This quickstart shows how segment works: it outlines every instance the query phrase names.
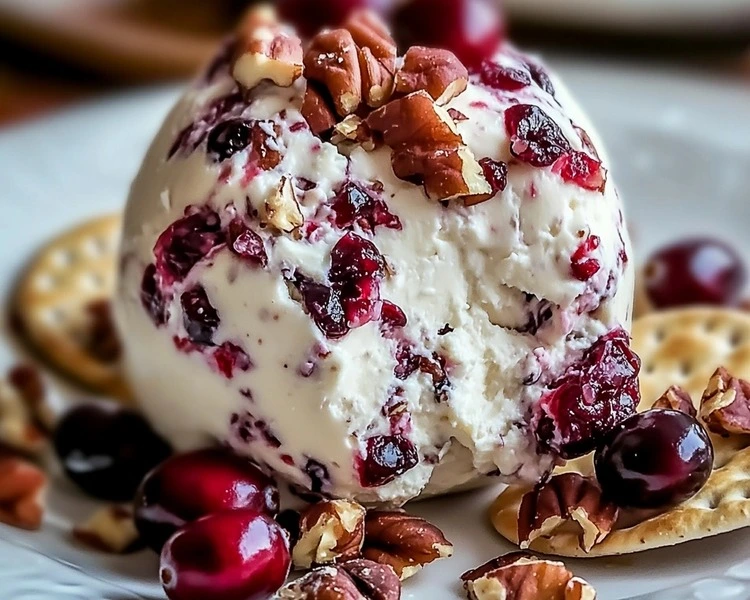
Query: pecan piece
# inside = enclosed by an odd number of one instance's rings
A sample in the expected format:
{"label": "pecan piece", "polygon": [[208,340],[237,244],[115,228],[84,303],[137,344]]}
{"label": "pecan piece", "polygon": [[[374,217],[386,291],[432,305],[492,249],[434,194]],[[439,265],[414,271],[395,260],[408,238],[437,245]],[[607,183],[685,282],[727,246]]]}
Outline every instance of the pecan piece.
{"label": "pecan piece", "polygon": [[610,532],[615,523],[619,513],[617,506],[603,498],[601,490],[592,480],[577,473],[564,473],[553,476],[549,481],[538,486],[524,495],[519,509],[518,526],[519,546],[526,549],[537,538],[550,535],[565,523],[576,523],[581,527],[580,547],[587,552],[596,544],[601,542]]}
{"label": "pecan piece", "polygon": [[25,529],[38,529],[41,524],[43,513],[43,496],[46,485],[46,475],[32,463],[12,456],[0,456],[0,522],[13,526]]}
{"label": "pecan piece", "polygon": [[335,125],[331,139],[331,142],[338,145],[350,143],[355,143],[361,146],[368,152],[373,150],[377,147],[377,142],[369,128],[363,120],[356,115],[349,115],[343,120]]}
{"label": "pecan piece", "polygon": [[382,135],[384,143],[392,148],[391,162],[395,175],[401,179],[412,182],[421,182],[429,199],[440,201],[471,197],[473,203],[492,197],[492,188],[484,176],[481,166],[463,141],[447,111],[435,104],[426,92],[418,91],[391,102],[370,114],[365,121],[372,131]]}
{"label": "pecan piece", "polygon": [[301,109],[301,113],[307,122],[313,134],[320,136],[331,130],[336,125],[337,119],[335,113],[328,103],[323,93],[317,89],[313,83],[309,82],[305,92]]}
{"label": "pecan piece", "polygon": [[252,151],[251,156],[261,170],[267,171],[273,169],[281,162],[282,157],[277,139],[281,134],[281,127],[276,123],[269,120],[262,120],[260,121],[254,121],[251,130],[250,146]]}
{"label": "pecan piece", "polygon": [[276,597],[282,600],[399,600],[401,593],[401,583],[391,567],[363,559],[359,559],[332,566],[319,567],[297,580],[288,584],[279,590]]}
{"label": "pecan piece", "polygon": [[299,539],[293,549],[293,562],[296,567],[306,569],[312,566],[344,561],[359,556],[364,537],[365,509],[357,503],[349,500],[332,500],[318,503],[310,506],[301,514]]}
{"label": "pecan piece", "polygon": [[671,385],[660,398],[655,401],[652,408],[663,409],[670,409],[680,411],[695,417],[697,412],[689,393],[678,385]]}
{"label": "pecan piece", "polygon": [[108,505],[96,511],[84,522],[74,527],[72,533],[73,537],[82,543],[92,548],[109,553],[124,553],[137,549],[140,536],[135,525],[133,513],[131,509],[116,505]]}
{"label": "pecan piece", "polygon": [[264,204],[261,216],[261,222],[272,226],[280,231],[288,233],[293,233],[304,223],[304,219],[297,201],[291,179],[286,177],[282,177],[278,185],[269,195]]}
{"label": "pecan piece", "polygon": [[386,26],[377,15],[369,11],[357,11],[344,23],[344,28],[349,31],[357,47],[358,56],[362,81],[362,96],[365,103],[369,106],[375,108],[382,106],[392,95],[394,86],[394,74],[396,69],[397,47]]}
{"label": "pecan piece", "polygon": [[399,511],[373,511],[368,513],[365,526],[365,542],[361,553],[367,559],[391,566],[402,581],[416,574],[423,566],[436,560],[453,556],[453,546],[438,528],[421,518]]}
{"label": "pecan piece", "polygon": [[321,32],[314,37],[310,46],[304,56],[304,63],[305,75],[308,80],[318,82],[326,88],[333,102],[335,109],[339,116],[344,117],[355,112],[361,103],[362,97],[362,80],[357,48],[351,34],[346,29],[338,29]]}
{"label": "pecan piece", "polygon": [[593,587],[582,579],[575,577],[562,562],[541,559],[524,552],[515,552],[491,560],[479,567],[463,574],[461,578],[470,600],[593,600],[597,597]]}
{"label": "pecan piece", "polygon": [[702,397],[699,412],[700,416],[710,431],[726,436],[730,434],[750,434],[750,382],[734,377],[723,367],[719,367],[712,376]]}
{"label": "pecan piece", "polygon": [[453,53],[447,50],[415,46],[409,49],[404,57],[404,64],[395,76],[395,93],[406,95],[421,90],[426,91],[438,105],[444,105],[464,91],[468,84],[468,72],[466,68]]}
{"label": "pecan piece", "polygon": [[266,5],[249,9],[239,28],[237,47],[232,61],[231,70],[234,79],[244,88],[250,90],[264,80],[269,80],[282,87],[290,87],[303,73],[303,50],[301,40],[293,33],[280,25],[272,8]]}

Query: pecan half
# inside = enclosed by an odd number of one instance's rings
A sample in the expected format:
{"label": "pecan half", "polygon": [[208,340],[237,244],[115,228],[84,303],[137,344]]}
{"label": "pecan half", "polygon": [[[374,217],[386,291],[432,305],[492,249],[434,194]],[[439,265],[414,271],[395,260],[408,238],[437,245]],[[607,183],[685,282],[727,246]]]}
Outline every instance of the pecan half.
{"label": "pecan half", "polygon": [[725,368],[721,367],[714,372],[702,397],[699,412],[700,416],[710,431],[726,436],[730,434],[750,434],[750,382],[734,377]]}
{"label": "pecan half", "polygon": [[489,561],[476,569],[464,573],[461,578],[470,600],[594,600],[596,596],[593,587],[582,579],[575,577],[562,562],[541,559],[525,552],[515,552]]}
{"label": "pecan half", "polygon": [[116,505],[108,505],[96,511],[84,522],[74,527],[72,533],[77,540],[88,546],[101,551],[111,553],[124,553],[138,548],[139,534],[135,525],[133,513],[131,509]]}
{"label": "pecan half", "polygon": [[299,539],[293,549],[293,562],[296,567],[306,569],[314,565],[319,565],[342,561],[358,556],[362,547],[365,529],[365,509],[357,503],[349,500],[332,500],[318,503],[310,506],[301,514]]}
{"label": "pecan half", "polygon": [[307,122],[313,134],[320,136],[329,131],[336,125],[337,119],[335,112],[329,105],[323,93],[317,89],[314,83],[308,82],[305,92],[301,109],[301,113]]}
{"label": "pecan half", "polygon": [[356,111],[362,101],[362,80],[357,48],[350,32],[344,29],[338,29],[321,32],[315,36],[304,56],[304,63],[305,75],[308,80],[318,82],[327,89],[339,116],[344,117]]}
{"label": "pecan half", "polygon": [[311,571],[301,578],[281,588],[276,597],[282,600],[399,600],[401,593],[401,583],[391,567],[363,559],[359,559],[332,566],[324,566]]}
{"label": "pecan half", "polygon": [[233,78],[245,89],[252,89],[264,80],[269,80],[282,87],[290,87],[303,73],[303,50],[301,41],[294,33],[278,24],[274,10],[265,4],[250,9],[241,23],[237,33],[238,41],[231,67]]}
{"label": "pecan half", "polygon": [[652,408],[665,409],[670,409],[680,411],[695,417],[697,412],[689,393],[678,385],[671,385],[660,398],[655,401]]}
{"label": "pecan half", "polygon": [[358,56],[362,81],[362,96],[365,103],[369,106],[374,108],[382,106],[392,95],[394,86],[394,74],[396,69],[397,47],[386,26],[377,15],[369,11],[355,11],[344,24],[344,28],[349,31],[357,47]]}
{"label": "pecan half", "polygon": [[447,50],[415,46],[409,49],[405,55],[403,65],[396,75],[395,80],[395,93],[406,95],[421,90],[426,91],[438,105],[445,105],[465,90],[468,84],[468,72],[466,68],[453,53]]}
{"label": "pecan half", "polygon": [[362,551],[364,558],[392,566],[400,579],[404,580],[414,575],[425,565],[439,559],[450,557],[453,553],[453,546],[438,528],[421,518],[399,511],[372,511],[367,514],[365,529],[365,541]]}
{"label": "pecan half", "polygon": [[0,456],[0,522],[13,526],[25,529],[38,529],[41,524],[43,513],[43,496],[46,485],[46,475],[32,463],[12,456]]}
{"label": "pecan half", "polygon": [[484,176],[480,165],[455,129],[455,125],[447,112],[435,104],[426,92],[419,91],[393,101],[371,113],[365,121],[372,131],[382,135],[384,143],[392,148],[391,162],[395,175],[401,179],[412,182],[422,182],[428,198],[440,201],[472,197],[472,203],[492,197],[492,189]]}
{"label": "pecan half", "polygon": [[286,177],[282,177],[278,185],[269,195],[264,204],[261,216],[261,222],[272,226],[280,231],[288,233],[293,233],[304,223],[304,219],[297,201],[291,179]]}
{"label": "pecan half", "polygon": [[519,546],[526,549],[537,538],[550,535],[565,523],[575,523],[581,527],[580,547],[587,552],[596,544],[601,542],[610,532],[616,521],[619,512],[617,506],[603,498],[601,490],[592,480],[577,473],[559,474],[525,494],[519,509],[518,526]]}

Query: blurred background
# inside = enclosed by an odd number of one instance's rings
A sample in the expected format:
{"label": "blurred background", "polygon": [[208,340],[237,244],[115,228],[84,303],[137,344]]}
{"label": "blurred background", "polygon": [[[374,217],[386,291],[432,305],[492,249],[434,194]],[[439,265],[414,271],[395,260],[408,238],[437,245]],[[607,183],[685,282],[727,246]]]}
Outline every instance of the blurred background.
{"label": "blurred background", "polygon": [[[0,0],[0,126],[15,123],[81,100],[143,84],[185,79],[209,56],[218,40],[231,28],[249,1],[235,0],[27,0]],[[605,60],[616,59],[705,72],[750,81],[750,0],[504,0],[486,0],[492,11],[501,11],[502,26],[519,45],[542,52],[548,57],[575,56]],[[408,0],[279,0],[280,8],[304,23],[336,18],[351,6],[369,5],[386,12]],[[465,15],[467,36],[481,35],[487,20],[469,7]],[[431,10],[447,0],[415,0],[430,9],[421,26],[428,32],[444,10]],[[457,5],[485,4],[483,0],[450,0]]]}

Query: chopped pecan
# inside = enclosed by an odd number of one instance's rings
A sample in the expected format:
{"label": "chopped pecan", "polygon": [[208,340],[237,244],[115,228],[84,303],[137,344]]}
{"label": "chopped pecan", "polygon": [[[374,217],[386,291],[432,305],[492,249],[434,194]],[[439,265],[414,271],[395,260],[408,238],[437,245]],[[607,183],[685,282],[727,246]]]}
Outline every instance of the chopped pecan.
{"label": "chopped pecan", "polygon": [[714,372],[702,397],[699,413],[702,419],[710,431],[726,436],[730,434],[750,434],[750,382],[734,377],[725,368],[721,367]]}
{"label": "chopped pecan", "polygon": [[583,580],[574,576],[562,562],[542,559],[525,552],[515,552],[489,561],[476,569],[464,573],[461,578],[470,600],[595,600],[596,594],[592,586]]}
{"label": "chopped pecan", "polygon": [[26,529],[38,529],[41,524],[43,513],[43,496],[46,485],[46,475],[32,463],[16,457],[4,455],[0,457],[0,522],[13,526]]}
{"label": "chopped pecan", "polygon": [[135,525],[133,513],[131,509],[116,505],[109,505],[97,510],[83,523],[74,527],[72,533],[75,538],[84,544],[100,551],[112,553],[123,553],[134,550],[138,547],[139,535]]}
{"label": "chopped pecan", "polygon": [[596,544],[601,542],[610,532],[616,521],[619,512],[617,506],[603,498],[601,490],[592,480],[576,472],[559,474],[525,494],[519,509],[518,526],[518,535],[521,548],[527,548],[537,538],[550,535],[565,523],[576,523],[581,527],[580,547],[587,552]]}
{"label": "chopped pecan", "polygon": [[364,537],[365,509],[356,502],[347,500],[330,500],[311,505],[301,514],[299,539],[293,549],[293,560],[296,567],[304,569],[309,568],[313,565],[319,565],[343,561],[354,558],[360,554]]}
{"label": "chopped pecan", "polygon": [[439,559],[450,557],[453,553],[453,546],[438,528],[421,518],[399,511],[373,511],[368,513],[365,526],[365,541],[362,551],[363,556],[368,559],[391,566],[402,581],[412,576],[425,565]]}
{"label": "chopped pecan", "polygon": [[274,169],[281,162],[282,157],[278,143],[278,138],[281,134],[281,128],[277,123],[267,120],[254,121],[251,130],[251,140],[250,144],[252,151],[252,158],[260,169],[266,171]]}
{"label": "chopped pecan", "polygon": [[671,385],[660,398],[655,401],[652,408],[677,410],[688,414],[695,417],[697,412],[689,393],[678,385]]}
{"label": "chopped pecan", "polygon": [[382,135],[384,143],[392,148],[392,166],[397,177],[410,182],[420,181],[424,186],[425,192],[430,199],[442,201],[473,196],[472,203],[492,197],[492,189],[485,177],[480,165],[455,129],[455,125],[446,111],[435,104],[426,92],[419,91],[391,102],[370,114],[365,121],[372,131]]}
{"label": "chopped pecan", "polygon": [[392,96],[394,85],[394,74],[396,69],[397,47],[386,26],[379,17],[370,11],[357,11],[344,23],[344,28],[349,31],[357,47],[362,83],[362,94],[364,102],[369,106],[375,108],[383,105]]}
{"label": "chopped pecan", "polygon": [[310,81],[306,88],[301,109],[301,113],[307,122],[313,134],[320,136],[331,130],[336,125],[337,119],[334,111],[329,105],[323,93]]}
{"label": "chopped pecan", "polygon": [[286,177],[282,177],[278,185],[269,195],[264,204],[264,208],[261,215],[261,219],[262,223],[270,225],[282,232],[291,233],[298,229],[304,223],[304,219],[297,201],[291,179]]}
{"label": "chopped pecan", "polygon": [[284,586],[276,595],[281,600],[399,600],[401,593],[401,583],[391,567],[366,560],[359,559],[332,566],[324,566],[311,571],[301,578]]}
{"label": "chopped pecan", "polygon": [[264,80],[269,80],[282,87],[290,87],[303,73],[303,50],[301,40],[293,33],[280,25],[272,8],[266,5],[250,8],[238,30],[238,41],[231,68],[232,75],[237,82],[246,89],[252,89]]}
{"label": "chopped pecan", "polygon": [[304,63],[305,75],[308,80],[318,82],[326,88],[333,102],[335,109],[339,116],[344,117],[355,112],[361,103],[362,97],[362,80],[357,48],[351,34],[346,29],[337,29],[322,32],[315,36],[304,56]]}
{"label": "chopped pecan", "polygon": [[404,57],[404,64],[395,76],[395,93],[406,95],[421,90],[426,91],[438,105],[445,105],[465,90],[468,84],[468,72],[466,68],[453,53],[447,50],[414,46],[409,49]]}
{"label": "chopped pecan", "polygon": [[343,120],[335,125],[331,139],[332,143],[339,145],[349,143],[355,143],[361,146],[367,151],[371,151],[375,149],[377,142],[369,128],[363,120],[356,115],[349,115]]}

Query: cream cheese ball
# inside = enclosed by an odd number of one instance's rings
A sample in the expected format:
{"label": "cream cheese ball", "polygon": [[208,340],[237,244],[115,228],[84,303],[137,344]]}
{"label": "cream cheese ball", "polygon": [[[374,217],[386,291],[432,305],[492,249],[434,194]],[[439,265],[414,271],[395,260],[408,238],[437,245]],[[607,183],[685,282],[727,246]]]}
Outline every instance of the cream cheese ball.
{"label": "cream cheese ball", "polygon": [[[126,210],[116,311],[124,342],[127,376],[149,420],[178,450],[224,443],[301,492],[396,505],[417,497],[495,481],[539,481],[563,460],[582,455],[636,407],[638,360],[629,350],[628,325],[632,293],[629,244],[621,204],[589,124],[562,85],[540,63],[506,44],[472,74],[448,51],[413,48],[399,58],[385,28],[370,15],[358,14],[342,29],[320,33],[303,48],[292,31],[267,17],[247,21],[238,36],[178,101],[156,137],[133,184]],[[367,57],[383,68],[377,81],[367,70]],[[363,22],[380,37],[374,42],[361,34]]]}

